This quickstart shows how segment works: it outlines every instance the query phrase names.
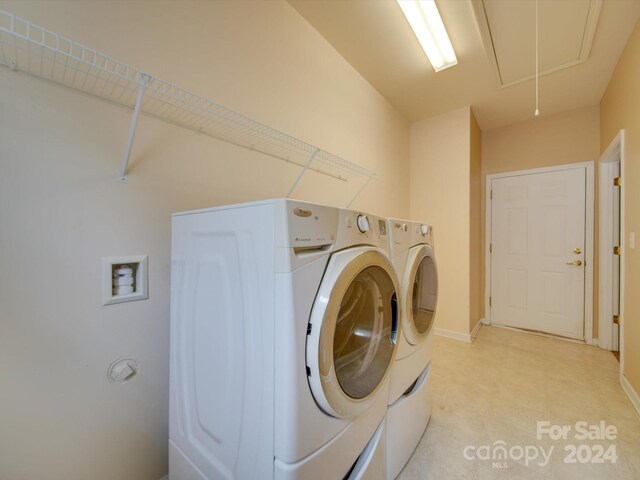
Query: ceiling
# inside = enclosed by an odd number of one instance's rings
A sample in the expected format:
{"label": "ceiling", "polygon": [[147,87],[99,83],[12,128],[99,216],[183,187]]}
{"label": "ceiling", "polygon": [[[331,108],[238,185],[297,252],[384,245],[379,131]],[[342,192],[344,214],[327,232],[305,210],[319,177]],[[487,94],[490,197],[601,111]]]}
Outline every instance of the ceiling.
{"label": "ceiling", "polygon": [[[486,130],[531,118],[535,109],[535,2],[531,0],[435,0],[458,57],[458,65],[436,73],[429,63],[395,0],[289,0],[290,4],[357,70],[411,122],[470,105],[482,129]],[[548,115],[599,103],[619,57],[640,15],[640,0],[539,0],[539,61],[541,74],[539,84],[541,115]]]}

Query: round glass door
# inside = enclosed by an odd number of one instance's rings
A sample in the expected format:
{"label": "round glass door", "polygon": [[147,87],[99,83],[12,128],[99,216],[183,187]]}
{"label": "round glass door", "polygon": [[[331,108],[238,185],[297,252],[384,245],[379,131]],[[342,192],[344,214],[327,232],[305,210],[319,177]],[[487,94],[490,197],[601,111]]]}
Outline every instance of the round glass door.
{"label": "round glass door", "polygon": [[397,280],[391,262],[380,250],[370,247],[357,247],[334,253],[331,257],[326,269],[311,312],[306,345],[307,376],[312,393],[317,403],[326,413],[339,418],[353,417],[362,413],[375,402],[377,390],[385,381],[395,357],[398,326]]}
{"label": "round glass door", "polygon": [[393,282],[385,270],[377,266],[372,266],[364,269],[353,279],[342,299],[338,313],[333,341],[333,357],[337,379],[344,392],[352,398],[361,399],[371,394],[379,384],[384,376],[393,356],[395,340],[394,317],[395,311],[395,288]]}
{"label": "round glass door", "polygon": [[437,269],[430,246],[421,246],[415,254],[412,267],[409,273],[409,279],[407,305],[408,326],[410,331],[406,331],[408,340],[413,344],[417,343],[419,337],[425,335],[432,327],[436,309],[438,284]]}

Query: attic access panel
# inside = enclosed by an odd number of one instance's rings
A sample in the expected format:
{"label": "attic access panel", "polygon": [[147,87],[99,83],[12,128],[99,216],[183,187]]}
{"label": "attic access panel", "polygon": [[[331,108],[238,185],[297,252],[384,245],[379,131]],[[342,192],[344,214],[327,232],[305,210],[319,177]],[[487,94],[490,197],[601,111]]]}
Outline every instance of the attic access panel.
{"label": "attic access panel", "polygon": [[[501,87],[513,85],[533,78],[535,74],[535,0],[479,0],[472,3],[485,49],[494,69]],[[539,57],[541,74],[547,74],[585,62],[589,56],[602,5],[602,0],[539,0]]]}

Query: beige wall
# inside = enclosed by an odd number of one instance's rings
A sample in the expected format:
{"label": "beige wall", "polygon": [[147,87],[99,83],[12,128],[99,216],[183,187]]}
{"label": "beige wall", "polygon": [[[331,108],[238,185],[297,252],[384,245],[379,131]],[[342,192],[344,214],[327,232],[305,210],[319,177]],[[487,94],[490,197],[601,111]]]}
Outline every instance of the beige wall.
{"label": "beige wall", "polygon": [[[621,57],[600,104],[601,120],[601,150],[605,150],[620,129],[625,129],[625,171],[623,181],[623,192],[625,199],[625,227],[624,238],[628,240],[630,232],[640,232],[640,191],[637,187],[640,182],[640,24],[637,24]],[[640,297],[637,293],[638,278],[640,278],[640,257],[638,250],[626,247],[622,256],[625,266],[624,330],[624,344],[623,349],[624,375],[636,391],[640,393]]]}
{"label": "beige wall", "polygon": [[432,224],[434,229],[435,253],[438,265],[439,281],[438,302],[435,323],[436,328],[463,334],[469,333],[470,299],[468,285],[470,272],[469,257],[470,151],[470,107],[466,107],[411,124],[410,172],[411,176],[410,190],[411,218]]}
{"label": "beige wall", "polygon": [[[599,124],[599,106],[593,106],[549,116],[543,116],[514,124],[482,132],[481,229],[481,239],[483,258],[481,265],[482,289],[482,312],[485,308],[485,263],[484,259],[485,245],[486,207],[486,175],[491,174],[597,160],[600,153]],[[594,278],[594,333],[597,338],[597,259],[595,259]],[[593,250],[597,256],[597,244]],[[596,224],[594,235],[597,230]]]}
{"label": "beige wall", "polygon": [[[167,472],[169,280],[170,268],[170,214],[176,211],[283,195],[300,169],[143,116],[133,150],[129,184],[118,183],[117,172],[129,128],[130,111],[6,69],[0,69],[0,377],[2,386],[0,420],[0,478],[10,480],[157,480]],[[0,7],[139,67],[376,171],[379,175],[354,206],[380,215],[406,217],[409,213],[409,126],[400,115],[285,2],[56,2],[0,1]],[[149,300],[101,307],[101,257],[149,254]],[[311,175],[296,196],[333,204],[345,202],[348,193],[341,182]],[[105,376],[109,363],[125,355],[141,361],[140,375],[125,385],[111,385]]]}
{"label": "beige wall", "polygon": [[469,329],[472,330],[485,314],[481,309],[482,301],[482,280],[481,276],[482,270],[481,265],[484,260],[482,246],[481,209],[482,205],[481,190],[482,192],[481,163],[482,133],[475,117],[471,111],[470,120],[470,201],[469,209],[470,215],[470,289]]}
{"label": "beige wall", "polygon": [[553,115],[545,116],[482,132],[482,175],[511,171],[590,161],[596,160],[599,155],[599,106],[591,106]]}

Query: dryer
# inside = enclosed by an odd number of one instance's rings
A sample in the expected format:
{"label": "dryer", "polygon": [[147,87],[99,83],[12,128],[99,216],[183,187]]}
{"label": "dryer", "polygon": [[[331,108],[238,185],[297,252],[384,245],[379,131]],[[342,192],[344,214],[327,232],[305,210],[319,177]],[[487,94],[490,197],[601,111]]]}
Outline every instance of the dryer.
{"label": "dryer", "polygon": [[390,369],[395,358],[398,323],[397,293],[399,286],[388,252],[387,221],[359,212],[281,199],[174,214],[172,226],[171,350],[170,371],[170,476],[171,480],[254,479],[375,479],[384,478],[387,405]]}
{"label": "dryer", "polygon": [[401,315],[397,357],[392,368],[387,423],[387,479],[393,479],[398,475],[415,449],[429,422],[431,409],[430,375],[433,344],[433,324],[436,307],[438,279],[433,247],[432,228],[426,224],[394,219],[388,220],[391,258],[400,280],[400,290],[399,299]]}

